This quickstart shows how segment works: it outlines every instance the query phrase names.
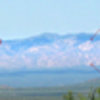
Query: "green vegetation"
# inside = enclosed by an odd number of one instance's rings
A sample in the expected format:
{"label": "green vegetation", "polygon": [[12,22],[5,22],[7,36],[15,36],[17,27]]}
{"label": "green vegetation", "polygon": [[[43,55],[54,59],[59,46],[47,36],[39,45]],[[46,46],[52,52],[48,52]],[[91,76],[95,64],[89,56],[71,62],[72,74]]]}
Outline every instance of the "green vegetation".
{"label": "green vegetation", "polygon": [[80,90],[74,88],[74,90],[67,92],[66,87],[59,88],[55,87],[57,88],[53,87],[55,88],[28,88],[24,89],[26,88],[20,89],[22,88],[16,89],[12,89],[14,88],[8,89],[0,89],[0,100],[100,100],[100,88],[95,88],[97,89],[90,88],[89,91],[85,90],[81,90],[84,88],[81,89],[80,87]]}
{"label": "green vegetation", "polygon": [[79,93],[78,95],[78,92],[75,96],[74,93],[70,92],[70,91],[67,93],[68,94],[63,96],[64,100],[100,100],[100,88],[98,88],[91,90],[88,94],[84,94],[86,95]]}
{"label": "green vegetation", "polygon": [[[98,84],[94,84],[95,81],[90,81],[88,82],[79,84],[71,86],[66,87],[66,86],[61,87],[57,87],[41,88],[0,88],[0,100],[100,100],[100,88],[97,88],[100,86],[99,82]],[[73,91],[68,91],[71,90]]]}
{"label": "green vegetation", "polygon": [[69,91],[67,95],[64,95],[64,99],[67,100],[74,100],[73,94],[70,90],[70,93]]}

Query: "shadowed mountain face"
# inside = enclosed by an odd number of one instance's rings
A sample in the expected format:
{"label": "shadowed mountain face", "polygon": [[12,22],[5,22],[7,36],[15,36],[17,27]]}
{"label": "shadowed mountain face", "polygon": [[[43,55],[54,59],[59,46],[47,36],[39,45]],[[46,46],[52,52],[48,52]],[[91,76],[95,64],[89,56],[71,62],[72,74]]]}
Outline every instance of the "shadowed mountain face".
{"label": "shadowed mountain face", "polygon": [[2,45],[0,47],[0,83],[2,84],[7,83],[8,85],[12,85],[12,81],[16,81],[15,82],[14,86],[20,86],[24,83],[24,86],[50,86],[71,84],[72,80],[74,85],[74,83],[76,83],[90,79],[91,79],[96,77],[100,75],[92,68],[88,65],[92,62],[99,68],[100,64],[100,35],[97,36],[94,41],[90,42],[92,41],[89,40],[92,35],[93,34],[89,34],[81,33],[76,35],[72,34],[66,35],[61,35],[49,33],[46,33],[39,36],[29,38],[21,40],[11,40],[3,41]]}

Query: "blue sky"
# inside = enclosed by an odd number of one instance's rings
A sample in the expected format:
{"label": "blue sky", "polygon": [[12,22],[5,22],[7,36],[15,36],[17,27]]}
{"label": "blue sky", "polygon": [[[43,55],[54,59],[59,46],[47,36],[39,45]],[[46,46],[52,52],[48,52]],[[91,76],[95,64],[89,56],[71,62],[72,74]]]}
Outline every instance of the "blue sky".
{"label": "blue sky", "polygon": [[24,38],[33,36],[46,32],[50,32],[54,33],[65,34],[70,32],[74,33],[81,32],[93,32],[100,27],[100,5],[100,0],[1,0],[0,3],[0,37],[3,39],[7,39]]}

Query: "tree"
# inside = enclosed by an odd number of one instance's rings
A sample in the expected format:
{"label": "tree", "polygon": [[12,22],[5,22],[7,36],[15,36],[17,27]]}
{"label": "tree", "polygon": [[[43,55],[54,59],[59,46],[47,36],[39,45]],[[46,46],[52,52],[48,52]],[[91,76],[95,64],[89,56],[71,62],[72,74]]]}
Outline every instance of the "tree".
{"label": "tree", "polygon": [[74,100],[73,94],[70,90],[67,95],[64,95],[64,100]]}

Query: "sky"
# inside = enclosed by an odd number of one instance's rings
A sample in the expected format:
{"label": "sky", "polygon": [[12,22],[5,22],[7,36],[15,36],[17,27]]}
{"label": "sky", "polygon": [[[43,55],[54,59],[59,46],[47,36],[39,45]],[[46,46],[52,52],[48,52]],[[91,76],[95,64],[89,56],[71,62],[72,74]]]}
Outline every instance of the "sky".
{"label": "sky", "polygon": [[100,0],[0,0],[0,38],[4,39],[5,40],[14,39],[18,39],[25,38],[38,35],[43,33],[46,32],[64,34],[72,33],[87,32],[93,32],[97,30],[100,26],[100,5]]}

